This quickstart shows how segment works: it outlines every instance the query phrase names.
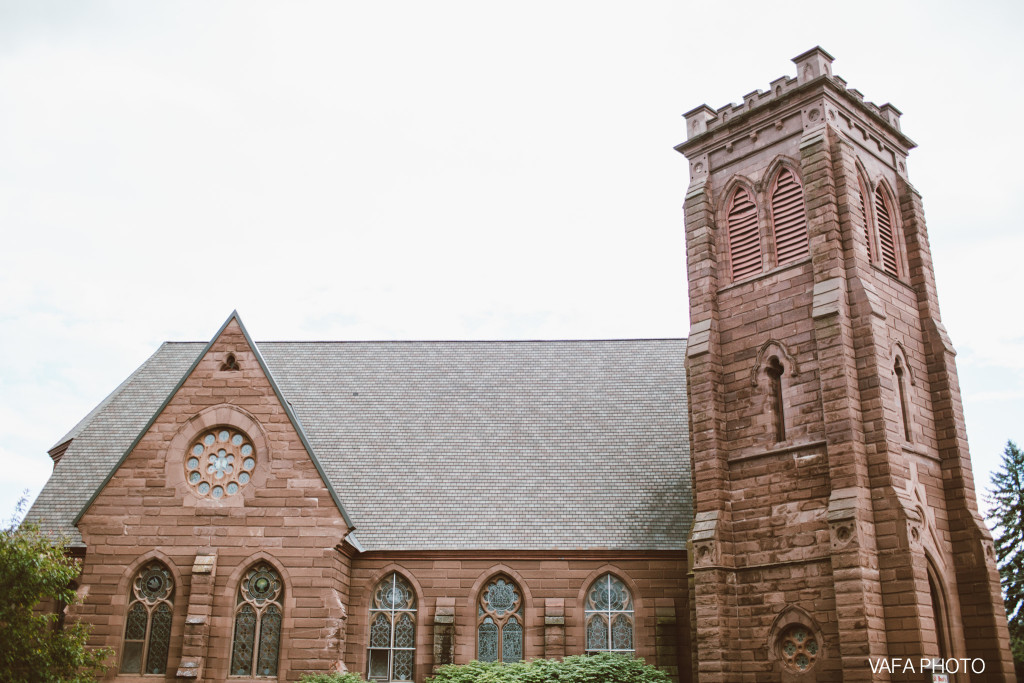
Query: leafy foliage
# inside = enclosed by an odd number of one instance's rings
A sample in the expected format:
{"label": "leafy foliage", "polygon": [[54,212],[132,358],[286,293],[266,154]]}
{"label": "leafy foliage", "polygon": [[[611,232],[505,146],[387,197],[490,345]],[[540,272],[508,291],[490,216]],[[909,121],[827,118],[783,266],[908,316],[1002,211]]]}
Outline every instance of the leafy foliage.
{"label": "leafy foliage", "polygon": [[352,673],[332,673],[324,674],[306,674],[300,679],[300,683],[365,683],[363,677],[358,674]]}
{"label": "leafy foliage", "polygon": [[24,499],[18,506],[18,515],[0,530],[0,657],[0,681],[7,683],[89,683],[104,671],[103,660],[111,653],[108,649],[92,650],[85,647],[90,629],[85,624],[75,623],[62,628],[54,611],[37,609],[42,604],[75,604],[78,595],[69,586],[79,573],[78,561],[68,556],[66,542],[55,541],[31,524],[17,525],[17,519],[24,508]]}
{"label": "leafy foliage", "polygon": [[1003,455],[1001,468],[992,474],[991,481],[992,487],[987,498],[990,505],[989,520],[994,522],[996,535],[995,544],[997,563],[1000,571],[1014,659],[1024,662],[1024,579],[1024,453],[1012,441],[1008,441]]}
{"label": "leafy foliage", "polygon": [[449,665],[440,667],[436,676],[428,679],[428,683],[668,683],[669,679],[666,674],[638,659],[618,654],[601,653],[587,656],[570,656],[563,660],[539,659],[511,664],[471,662],[465,665]]}

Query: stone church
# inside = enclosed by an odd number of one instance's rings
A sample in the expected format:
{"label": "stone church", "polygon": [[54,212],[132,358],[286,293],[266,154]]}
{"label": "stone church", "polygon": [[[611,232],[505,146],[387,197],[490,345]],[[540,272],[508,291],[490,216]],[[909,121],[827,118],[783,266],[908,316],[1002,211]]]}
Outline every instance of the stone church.
{"label": "stone church", "polygon": [[255,342],[235,312],[207,343],[167,342],[52,448],[54,471],[27,518],[68,536],[83,567],[71,616],[92,624],[92,644],[114,649],[108,681],[295,681],[304,673],[350,669],[374,681],[424,681],[439,665],[614,651],[640,656],[682,682],[925,680],[924,674],[878,671],[879,660],[970,657],[975,673],[953,673],[951,680],[1012,681],[1013,670],[992,542],[978,511],[952,346],[940,319],[921,198],[907,179],[906,158],[914,143],[900,131],[900,112],[890,104],[876,106],[832,73],[832,56],[816,47],[794,59],[797,72],[718,110],[701,106],[686,114],[687,139],[675,148],[688,159],[691,181],[685,196],[686,256],[691,327],[688,339],[474,342]]}

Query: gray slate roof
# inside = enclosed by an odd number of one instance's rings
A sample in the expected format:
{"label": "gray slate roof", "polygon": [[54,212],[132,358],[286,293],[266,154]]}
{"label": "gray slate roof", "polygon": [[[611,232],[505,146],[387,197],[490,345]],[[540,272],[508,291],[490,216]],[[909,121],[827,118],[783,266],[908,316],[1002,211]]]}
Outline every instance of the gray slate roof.
{"label": "gray slate roof", "polygon": [[[413,342],[264,342],[257,345],[281,390],[293,408],[330,481],[356,527],[356,535],[365,550],[422,549],[684,549],[692,513],[685,374],[685,340],[618,340],[614,341]],[[27,517],[81,540],[72,521],[205,347],[204,343],[166,343],[63,439],[74,438]]]}

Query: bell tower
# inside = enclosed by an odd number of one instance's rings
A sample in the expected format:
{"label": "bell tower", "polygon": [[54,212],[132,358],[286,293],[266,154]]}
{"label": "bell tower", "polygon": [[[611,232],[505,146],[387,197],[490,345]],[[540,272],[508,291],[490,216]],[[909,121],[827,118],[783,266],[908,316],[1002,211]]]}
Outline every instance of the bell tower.
{"label": "bell tower", "polygon": [[[694,678],[700,682],[922,680],[921,659],[968,659],[975,673],[952,672],[951,680],[1015,680],[991,537],[978,511],[952,346],[940,319],[921,197],[907,179],[907,154],[916,145],[900,131],[900,112],[890,104],[874,105],[832,73],[833,58],[819,47],[795,57],[796,78],[783,77],[719,110],[703,105],[686,114],[687,140],[675,148],[689,159],[691,180],[684,203],[691,328],[687,353],[695,515],[691,539]],[[881,660],[912,659],[916,672],[887,672]]]}

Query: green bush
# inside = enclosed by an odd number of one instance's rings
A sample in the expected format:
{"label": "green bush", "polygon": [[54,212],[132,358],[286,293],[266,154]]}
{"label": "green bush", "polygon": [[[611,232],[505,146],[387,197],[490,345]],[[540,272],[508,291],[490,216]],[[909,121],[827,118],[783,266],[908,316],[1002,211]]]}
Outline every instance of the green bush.
{"label": "green bush", "polygon": [[309,674],[305,675],[300,679],[300,683],[366,683],[361,675],[353,673],[334,673],[322,674]]}
{"label": "green bush", "polygon": [[507,665],[474,661],[465,665],[449,665],[440,667],[436,676],[427,679],[429,683],[668,683],[668,676],[642,660],[616,654],[602,653],[588,656],[570,656],[563,660],[539,659]]}
{"label": "green bush", "polygon": [[[108,649],[91,649],[85,646],[89,636],[89,627],[79,622],[68,623],[62,628],[52,607],[59,602],[69,605],[78,603],[78,597],[70,585],[79,575],[79,563],[66,553],[66,541],[52,538],[33,524],[17,524],[25,506],[24,499],[19,503],[17,515],[0,530],[0,682],[9,683],[90,683],[103,674],[105,660],[112,652]],[[41,604],[51,606],[42,610]]]}

